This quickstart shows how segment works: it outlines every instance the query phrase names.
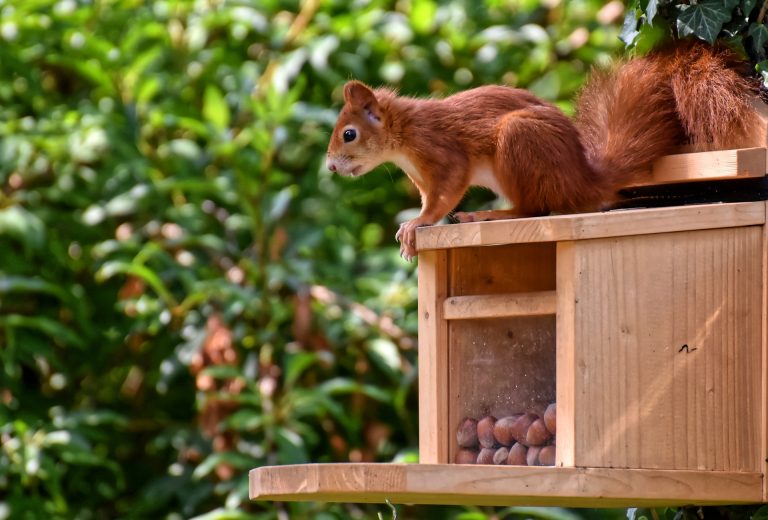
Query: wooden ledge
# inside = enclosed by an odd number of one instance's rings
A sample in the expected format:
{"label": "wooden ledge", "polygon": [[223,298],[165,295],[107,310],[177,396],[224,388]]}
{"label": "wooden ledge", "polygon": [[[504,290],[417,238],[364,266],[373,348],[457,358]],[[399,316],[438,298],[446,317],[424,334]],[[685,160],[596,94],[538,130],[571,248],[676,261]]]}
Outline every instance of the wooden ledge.
{"label": "wooden ledge", "polygon": [[660,158],[653,165],[650,177],[644,182],[634,184],[633,186],[647,186],[673,183],[720,180],[753,177],[764,177],[768,169],[766,163],[766,148],[747,148],[671,155]]}
{"label": "wooden ledge", "polygon": [[663,208],[619,210],[609,212],[577,214],[444,225],[418,228],[416,234],[417,251],[451,248],[541,242],[550,242],[660,233],[757,225],[765,223],[765,201],[719,204],[705,204]]}
{"label": "wooden ledge", "polygon": [[382,503],[388,500],[394,503],[462,505],[515,505],[581,507],[616,507],[732,504],[762,502],[762,477],[760,473],[675,470],[638,470],[632,469],[487,466],[444,464],[346,464],[315,464],[263,467],[251,470],[249,477],[249,493],[252,500]]}
{"label": "wooden ledge", "polygon": [[540,292],[500,294],[491,295],[453,296],[446,298],[443,305],[443,318],[447,320],[492,318],[530,316],[555,315],[557,306],[557,296],[556,291],[544,291]]}

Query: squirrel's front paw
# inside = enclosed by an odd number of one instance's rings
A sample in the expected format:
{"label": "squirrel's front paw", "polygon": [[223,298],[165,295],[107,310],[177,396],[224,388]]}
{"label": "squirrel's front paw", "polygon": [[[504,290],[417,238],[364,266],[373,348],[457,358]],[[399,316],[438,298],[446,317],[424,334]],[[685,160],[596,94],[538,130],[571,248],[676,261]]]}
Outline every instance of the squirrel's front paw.
{"label": "squirrel's front paw", "polygon": [[416,228],[427,225],[414,220],[410,220],[401,224],[395,236],[396,240],[400,243],[400,256],[410,262],[417,255],[416,246]]}

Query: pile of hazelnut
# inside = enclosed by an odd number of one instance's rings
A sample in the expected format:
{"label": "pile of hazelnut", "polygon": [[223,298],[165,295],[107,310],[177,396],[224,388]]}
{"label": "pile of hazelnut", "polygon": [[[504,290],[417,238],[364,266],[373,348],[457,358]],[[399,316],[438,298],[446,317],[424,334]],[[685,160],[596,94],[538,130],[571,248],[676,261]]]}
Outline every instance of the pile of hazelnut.
{"label": "pile of hazelnut", "polygon": [[457,429],[457,441],[459,448],[454,461],[459,464],[487,464],[508,465],[553,466],[555,462],[556,404],[552,402],[541,417],[532,412],[521,413],[497,419],[489,414],[479,420],[467,417],[463,420]]}

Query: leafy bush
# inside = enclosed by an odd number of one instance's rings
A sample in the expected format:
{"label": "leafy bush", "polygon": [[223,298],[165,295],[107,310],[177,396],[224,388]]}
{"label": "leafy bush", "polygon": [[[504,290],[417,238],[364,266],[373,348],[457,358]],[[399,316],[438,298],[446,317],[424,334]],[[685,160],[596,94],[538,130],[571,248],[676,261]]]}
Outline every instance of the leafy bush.
{"label": "leafy bush", "polygon": [[[567,109],[590,64],[607,62],[619,45],[615,21],[622,16],[622,5],[591,0],[539,3],[528,0],[471,2],[319,2],[194,0],[6,0],[0,3],[0,272],[0,517],[27,518],[367,518],[390,509],[350,505],[248,503],[247,470],[265,464],[360,460],[414,460],[417,443],[414,266],[400,261],[393,237],[397,224],[418,206],[417,194],[404,178],[385,169],[354,182],[335,178],[322,168],[326,140],[340,102],[340,87],[347,78],[395,85],[406,94],[444,94],[483,83],[502,82],[526,87]],[[447,518],[574,517],[565,510],[401,508],[401,516]],[[484,204],[488,199],[475,195],[466,204]],[[616,514],[581,512],[596,518]]]}

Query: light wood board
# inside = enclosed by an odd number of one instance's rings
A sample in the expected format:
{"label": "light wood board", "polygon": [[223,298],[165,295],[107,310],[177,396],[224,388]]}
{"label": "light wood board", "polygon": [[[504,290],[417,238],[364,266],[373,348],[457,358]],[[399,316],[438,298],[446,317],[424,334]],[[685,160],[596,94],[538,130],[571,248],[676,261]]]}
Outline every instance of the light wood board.
{"label": "light wood board", "polygon": [[572,317],[573,339],[565,338],[575,351],[570,365],[575,377],[573,392],[575,460],[576,466],[743,471],[762,471],[761,455],[762,353],[762,227],[748,227],[573,242],[571,266]]}
{"label": "light wood board", "polygon": [[254,500],[384,503],[433,504],[514,505],[578,507],[624,507],[754,503],[762,500],[762,474],[747,472],[715,472],[611,469],[412,464],[316,464],[263,467],[251,470],[249,477],[249,495]]}
{"label": "light wood board", "polygon": [[547,315],[554,315],[556,310],[556,291],[542,291],[540,292],[516,293],[496,295],[452,296],[447,298],[444,302],[444,319],[450,320],[528,316]]}
{"label": "light wood board", "polygon": [[576,332],[575,301],[576,260],[573,241],[557,243],[557,300],[556,323],[556,373],[558,374],[556,390],[556,417],[557,431],[556,466],[567,466],[571,467],[575,465],[575,438],[576,368],[575,330]]}
{"label": "light wood board", "polygon": [[525,292],[555,290],[555,243],[531,243],[529,244],[511,244],[495,247],[462,248],[451,251],[449,268],[450,274],[449,296],[506,294]]}
{"label": "light wood board", "polygon": [[[762,226],[762,292],[761,296],[762,302],[762,348],[761,371],[762,376],[761,391],[762,398],[760,406],[761,412],[761,433],[760,452],[761,468],[765,476],[768,475],[768,226]],[[763,501],[768,501],[768,479],[764,479],[763,494]],[[768,217],[768,202],[764,203]],[[763,121],[768,123],[768,118],[764,118]],[[764,108],[764,114],[768,110]]]}
{"label": "light wood board", "polygon": [[659,159],[653,165],[650,177],[644,181],[633,186],[645,186],[687,182],[721,180],[752,177],[764,177],[767,171],[766,164],[766,148],[750,148],[669,155]]}
{"label": "light wood board", "polygon": [[[433,249],[460,248],[475,246],[563,241],[705,229],[712,229],[764,224],[766,216],[763,202],[744,202],[742,203],[707,204],[665,208],[623,210],[619,211],[492,221],[424,227],[417,228],[417,248],[420,252]],[[479,294],[488,294],[487,290]]]}
{"label": "light wood board", "polygon": [[419,431],[419,455],[421,463],[445,463],[449,461],[449,456],[448,393],[448,331],[447,322],[443,318],[443,302],[447,296],[448,284],[448,251],[429,251],[420,256],[418,268],[418,317]]}

